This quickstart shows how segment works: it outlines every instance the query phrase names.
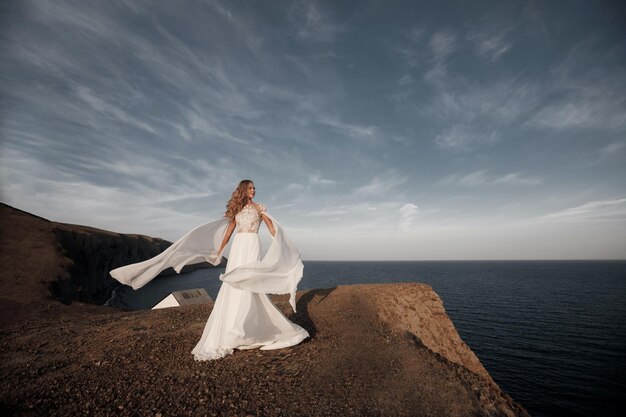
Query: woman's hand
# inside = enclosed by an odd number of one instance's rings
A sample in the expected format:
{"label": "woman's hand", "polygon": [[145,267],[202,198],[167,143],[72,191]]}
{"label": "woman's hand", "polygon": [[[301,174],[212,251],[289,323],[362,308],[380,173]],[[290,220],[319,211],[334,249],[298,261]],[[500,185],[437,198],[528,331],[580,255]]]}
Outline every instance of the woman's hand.
{"label": "woman's hand", "polygon": [[276,231],[272,221],[266,215],[262,214],[262,219],[266,224],[268,228],[268,229],[273,237],[276,237]]}
{"label": "woman's hand", "polygon": [[218,249],[217,255],[218,263],[221,262],[222,253],[230,238],[235,228],[236,224],[235,220],[234,219],[230,221],[230,222],[225,233],[224,237],[219,250]]}

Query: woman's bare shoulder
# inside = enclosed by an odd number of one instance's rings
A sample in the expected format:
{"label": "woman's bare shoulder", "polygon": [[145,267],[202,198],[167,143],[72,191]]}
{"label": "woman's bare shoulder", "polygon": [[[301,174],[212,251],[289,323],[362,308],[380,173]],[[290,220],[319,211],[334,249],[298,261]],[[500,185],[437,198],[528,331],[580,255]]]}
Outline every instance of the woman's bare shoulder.
{"label": "woman's bare shoulder", "polygon": [[260,213],[262,213],[266,211],[266,208],[264,204],[262,203],[254,202],[256,203],[253,203],[255,207],[259,212]]}

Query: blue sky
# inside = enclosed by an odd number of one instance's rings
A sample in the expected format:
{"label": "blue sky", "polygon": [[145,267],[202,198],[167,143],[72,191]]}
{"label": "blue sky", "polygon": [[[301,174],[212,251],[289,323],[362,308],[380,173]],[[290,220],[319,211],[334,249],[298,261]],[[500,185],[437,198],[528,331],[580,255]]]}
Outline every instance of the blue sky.
{"label": "blue sky", "polygon": [[285,228],[305,259],[521,259],[626,258],[626,16],[615,1],[538,2],[464,1],[452,2],[334,1],[6,1],[1,7],[1,201],[52,220],[175,240],[191,228],[220,216],[238,180],[251,177],[257,188],[257,197]]}

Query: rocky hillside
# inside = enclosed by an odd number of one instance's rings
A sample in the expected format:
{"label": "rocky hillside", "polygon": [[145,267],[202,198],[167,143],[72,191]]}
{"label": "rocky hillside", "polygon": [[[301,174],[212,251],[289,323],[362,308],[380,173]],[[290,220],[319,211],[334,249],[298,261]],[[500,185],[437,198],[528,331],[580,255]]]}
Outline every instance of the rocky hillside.
{"label": "rocky hillside", "polygon": [[[133,234],[122,234],[85,226],[60,223],[48,220],[0,203],[0,260],[4,266],[0,271],[0,301],[10,304],[19,303],[23,304],[38,303],[50,297],[66,304],[76,301],[101,305],[110,298],[112,290],[121,284],[109,275],[109,271],[120,266],[148,259],[158,254],[171,245],[168,241],[143,235]],[[213,267],[205,263],[184,267],[182,273],[202,267]],[[174,270],[170,268],[161,275],[174,274]]]}

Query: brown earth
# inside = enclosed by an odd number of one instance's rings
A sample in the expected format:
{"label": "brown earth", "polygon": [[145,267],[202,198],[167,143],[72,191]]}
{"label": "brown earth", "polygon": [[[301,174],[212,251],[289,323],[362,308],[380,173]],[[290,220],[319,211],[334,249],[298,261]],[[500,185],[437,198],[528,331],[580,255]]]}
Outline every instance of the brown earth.
{"label": "brown earth", "polygon": [[199,339],[214,303],[157,310],[129,311],[77,302],[66,305],[52,299],[42,283],[65,271],[53,238],[45,237],[52,232],[38,229],[34,220],[25,215],[23,232],[10,232],[12,253],[7,253],[3,242],[0,259],[22,275],[4,274],[0,286],[3,291],[0,330],[0,411],[1,415],[51,416],[96,415],[150,416],[190,415],[277,416],[528,416],[527,412],[500,389],[468,346],[461,340],[436,293],[428,285],[415,283],[343,286],[298,292],[297,314],[292,313],[286,296],[270,296],[285,315],[308,330],[311,337],[297,346],[273,351],[243,350],[216,361],[196,362],[190,352]]}

